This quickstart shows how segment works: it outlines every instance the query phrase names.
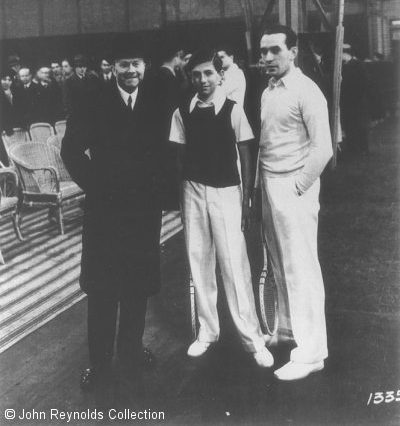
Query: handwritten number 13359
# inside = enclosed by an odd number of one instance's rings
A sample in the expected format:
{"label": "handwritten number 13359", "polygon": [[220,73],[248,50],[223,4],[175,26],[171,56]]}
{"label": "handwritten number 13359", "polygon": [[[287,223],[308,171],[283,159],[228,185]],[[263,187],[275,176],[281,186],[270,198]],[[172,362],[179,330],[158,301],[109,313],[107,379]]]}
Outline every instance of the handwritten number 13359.
{"label": "handwritten number 13359", "polygon": [[400,391],[399,389],[395,395],[395,391],[378,392],[370,393],[367,405],[369,405],[372,403],[376,405],[383,403],[390,403],[394,401],[400,402]]}

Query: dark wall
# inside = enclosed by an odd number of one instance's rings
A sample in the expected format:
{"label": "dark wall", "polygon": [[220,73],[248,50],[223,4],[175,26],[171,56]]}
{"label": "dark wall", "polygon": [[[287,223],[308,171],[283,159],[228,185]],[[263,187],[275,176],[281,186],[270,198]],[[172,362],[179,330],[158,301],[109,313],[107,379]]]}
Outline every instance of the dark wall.
{"label": "dark wall", "polygon": [[[214,46],[221,43],[228,42],[237,49],[239,57],[246,57],[243,23],[239,21],[231,21],[220,23],[198,23],[194,22],[177,24],[165,30],[143,31],[128,33],[118,33],[118,39],[127,44],[139,44],[146,52],[155,64],[159,61],[159,54],[165,44],[171,43],[178,44],[188,50],[193,50],[203,45]],[[18,53],[26,64],[35,67],[49,62],[52,58],[59,59],[72,56],[79,52],[87,54],[96,62],[105,53],[110,51],[115,34],[109,33],[105,34],[97,34],[68,36],[38,37],[0,41],[0,49],[2,53],[3,64],[10,53]]]}

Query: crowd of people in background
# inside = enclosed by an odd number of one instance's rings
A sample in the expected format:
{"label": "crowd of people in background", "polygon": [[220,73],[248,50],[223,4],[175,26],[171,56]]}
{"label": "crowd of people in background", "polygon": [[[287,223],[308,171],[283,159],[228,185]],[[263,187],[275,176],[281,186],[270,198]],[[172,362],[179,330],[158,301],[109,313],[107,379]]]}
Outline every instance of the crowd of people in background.
{"label": "crowd of people in background", "polygon": [[[94,61],[82,54],[77,54],[72,58],[52,59],[34,69],[15,53],[8,57],[7,66],[1,73],[0,108],[0,131],[10,135],[15,127],[27,130],[32,123],[41,122],[53,124],[57,121],[66,119],[76,105],[84,103],[104,86],[112,84],[115,80],[110,59],[106,54]],[[341,123],[348,153],[368,153],[368,127],[382,121],[388,114],[393,114],[396,106],[396,95],[393,63],[384,60],[383,54],[376,52],[372,58],[362,61],[355,56],[353,48],[345,43],[343,51],[342,86],[341,91]],[[259,96],[268,83],[261,60],[258,68],[245,68],[230,45],[220,45],[218,52],[223,64],[224,76],[223,86],[226,94],[240,105],[244,106],[252,125],[258,121],[259,112],[257,108]],[[192,54],[176,46],[171,46],[162,50],[161,66],[156,69],[148,63],[146,78],[151,78],[156,82],[165,111],[165,127],[169,126],[169,118],[182,96],[191,95],[190,80],[185,68]],[[303,67],[303,71],[316,82],[331,105],[332,95],[332,63],[322,49],[315,45],[312,49],[312,59]]]}

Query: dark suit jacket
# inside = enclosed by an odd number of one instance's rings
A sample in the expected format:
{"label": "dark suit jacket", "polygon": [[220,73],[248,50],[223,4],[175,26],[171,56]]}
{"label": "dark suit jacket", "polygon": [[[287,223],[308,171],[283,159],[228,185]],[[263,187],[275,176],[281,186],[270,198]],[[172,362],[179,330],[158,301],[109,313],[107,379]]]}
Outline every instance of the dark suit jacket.
{"label": "dark suit jacket", "polygon": [[93,103],[93,99],[95,99],[100,89],[99,79],[93,74],[89,73],[83,78],[79,78],[75,73],[65,81],[65,91],[64,106],[67,112],[67,116],[71,114],[75,111],[79,111],[83,119],[85,119],[86,114]]}
{"label": "dark suit jacket", "polygon": [[103,89],[109,86],[113,86],[115,84],[116,80],[114,75],[112,75],[110,80],[106,80],[105,81],[104,76],[101,72],[99,75],[99,84],[102,89]]}
{"label": "dark suit jacket", "polygon": [[17,116],[17,119],[19,126],[28,129],[31,124],[35,121],[35,115],[36,103],[39,89],[36,83],[32,82],[29,88],[25,89],[23,85],[20,84],[15,86],[14,90],[14,104]]}
{"label": "dark suit jacket", "polygon": [[179,210],[179,206],[180,190],[179,191],[180,177],[177,169],[176,154],[177,156],[175,144],[169,144],[169,137],[172,115],[175,110],[183,100],[184,92],[181,87],[181,82],[179,78],[171,72],[171,70],[165,67],[160,67],[155,76],[155,84],[160,112],[160,130],[163,140],[164,159],[163,163],[165,179],[164,196],[163,204],[167,210]]}
{"label": "dark suit jacket", "polygon": [[44,86],[39,83],[35,103],[35,107],[32,115],[33,115],[34,122],[43,122],[53,124],[57,121],[65,118],[63,113],[62,100],[62,94],[61,89],[56,82],[51,82],[48,86]]}
{"label": "dark suit jacket", "polygon": [[[125,105],[115,84],[100,92],[90,107],[90,113],[83,122],[78,112],[73,112],[67,122],[66,133],[62,143],[61,155],[72,177],[86,191],[81,278],[81,285],[88,292],[101,292],[112,296],[124,285],[124,290],[150,295],[158,291],[160,284],[160,269],[159,246],[161,218],[161,208],[158,199],[158,184],[160,164],[160,138],[157,123],[158,118],[155,99],[144,86],[139,86],[137,99],[133,112]],[[86,149],[90,150],[90,160],[85,153]]]}
{"label": "dark suit jacket", "polygon": [[12,104],[9,99],[2,89],[0,92],[0,132],[4,130],[7,134],[11,134],[13,129],[19,125],[16,113],[14,104],[15,104],[14,97]]}

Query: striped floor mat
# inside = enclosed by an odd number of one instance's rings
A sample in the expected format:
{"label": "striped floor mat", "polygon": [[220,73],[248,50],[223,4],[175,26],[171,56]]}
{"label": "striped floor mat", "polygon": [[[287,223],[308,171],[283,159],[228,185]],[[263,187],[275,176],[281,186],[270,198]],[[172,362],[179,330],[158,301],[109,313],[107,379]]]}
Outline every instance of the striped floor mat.
{"label": "striped floor mat", "polygon": [[[24,214],[21,228],[26,241],[20,242],[16,237],[10,220],[2,220],[0,228],[0,242],[3,255],[6,263],[0,266],[0,353],[65,310],[86,296],[79,289],[78,279],[80,270],[82,211],[75,202],[67,207],[64,214],[65,222],[65,235],[59,235],[57,227],[47,221],[47,210],[35,211]],[[160,243],[164,244],[167,240],[182,229],[180,216],[178,212],[163,213],[163,223]]]}

